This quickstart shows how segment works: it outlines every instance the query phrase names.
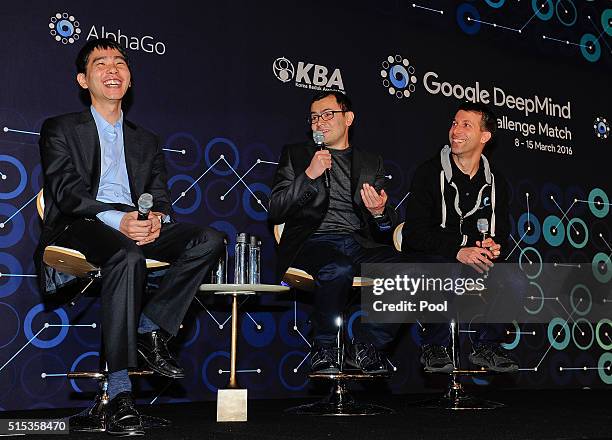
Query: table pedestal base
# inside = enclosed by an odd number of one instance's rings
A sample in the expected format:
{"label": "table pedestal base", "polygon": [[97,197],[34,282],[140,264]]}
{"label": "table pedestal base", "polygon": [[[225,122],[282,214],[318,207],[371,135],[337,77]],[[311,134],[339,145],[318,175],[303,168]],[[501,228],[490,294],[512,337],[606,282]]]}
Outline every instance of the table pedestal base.
{"label": "table pedestal base", "polygon": [[247,421],[247,389],[219,389],[217,399],[217,422],[236,422]]}

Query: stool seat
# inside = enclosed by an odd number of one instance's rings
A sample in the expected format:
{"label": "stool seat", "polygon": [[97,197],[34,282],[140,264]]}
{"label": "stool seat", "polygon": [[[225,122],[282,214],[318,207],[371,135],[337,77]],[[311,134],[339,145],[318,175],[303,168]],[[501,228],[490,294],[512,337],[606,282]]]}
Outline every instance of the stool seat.
{"label": "stool seat", "polygon": [[[79,278],[86,278],[100,270],[98,267],[87,261],[85,255],[74,249],[54,245],[50,245],[45,248],[43,256],[44,263],[53,268],[61,272],[67,273]],[[169,263],[152,259],[146,259],[146,265],[147,269],[154,269],[169,266]]]}
{"label": "stool seat", "polygon": [[311,379],[343,380],[370,380],[382,378],[388,378],[392,376],[388,373],[380,374],[372,374],[364,373],[360,371],[350,372],[346,372],[332,373],[309,373],[308,376]]}
{"label": "stool seat", "polygon": [[[315,291],[315,283],[312,275],[301,269],[290,267],[286,272],[283,278],[283,281],[290,286],[305,291]],[[373,280],[366,277],[354,277],[353,280],[352,287],[358,288],[373,285]]]}

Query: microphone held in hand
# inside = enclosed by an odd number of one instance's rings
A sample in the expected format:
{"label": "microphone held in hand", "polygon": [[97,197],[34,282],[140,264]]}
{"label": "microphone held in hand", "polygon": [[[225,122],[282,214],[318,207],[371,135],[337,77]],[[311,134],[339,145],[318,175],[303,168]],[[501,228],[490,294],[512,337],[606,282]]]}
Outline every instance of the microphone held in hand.
{"label": "microphone held in hand", "polygon": [[148,193],[143,193],[138,200],[138,220],[148,220],[148,215],[150,211],[153,206],[153,196]]}
{"label": "microphone held in hand", "polygon": [[479,218],[477,221],[477,227],[478,231],[482,234],[482,240],[484,241],[487,237],[487,236],[489,229],[489,223],[487,219],[485,218]]}
{"label": "microphone held in hand", "polygon": [[[313,131],[313,139],[315,143],[320,150],[321,150],[325,149],[324,136],[323,132],[319,131]],[[330,188],[330,172],[327,168],[324,172],[324,183],[326,188]]]}

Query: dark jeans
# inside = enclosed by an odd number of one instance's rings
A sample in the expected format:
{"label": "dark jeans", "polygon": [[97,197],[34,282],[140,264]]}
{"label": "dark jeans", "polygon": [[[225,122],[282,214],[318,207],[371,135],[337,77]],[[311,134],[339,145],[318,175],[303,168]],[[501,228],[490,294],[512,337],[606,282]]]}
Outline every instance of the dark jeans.
{"label": "dark jeans", "polygon": [[[350,234],[326,234],[324,235],[314,235],[307,240],[292,265],[306,271],[314,277],[316,288],[314,295],[314,309],[312,320],[315,345],[326,346],[335,345],[338,328],[335,323],[336,317],[344,311],[347,305],[354,276],[358,276],[360,269],[360,264],[365,263],[401,262],[404,258],[395,249],[389,246],[366,248],[360,245]],[[377,349],[385,350],[393,340],[399,328],[399,324],[384,324],[364,323],[359,328],[355,328],[355,338],[360,341],[373,344]]]}
{"label": "dark jeans", "polygon": [[[223,234],[211,228],[188,224],[170,223],[163,224],[160,235],[154,242],[138,247],[134,241],[118,231],[97,220],[81,219],[72,224],[54,244],[76,249],[83,253],[89,261],[101,268],[101,289],[103,342],[110,372],[137,367],[137,326],[141,311],[160,327],[175,336],[200,283],[215,264],[224,248]],[[146,282],[146,257],[171,263],[163,277],[159,289],[146,299],[146,306],[142,308],[143,298]]]}

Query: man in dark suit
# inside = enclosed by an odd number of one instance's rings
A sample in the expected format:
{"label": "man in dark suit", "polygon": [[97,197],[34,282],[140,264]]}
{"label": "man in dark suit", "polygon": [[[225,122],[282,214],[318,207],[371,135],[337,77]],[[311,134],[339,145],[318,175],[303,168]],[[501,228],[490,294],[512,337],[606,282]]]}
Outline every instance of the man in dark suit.
{"label": "man in dark suit", "polygon": [[[283,149],[271,193],[269,215],[272,223],[285,224],[278,250],[278,271],[281,278],[290,265],[305,270],[313,276],[316,287],[313,318],[314,348],[311,362],[312,372],[334,373],[339,371],[336,343],[337,331],[336,318],[346,306],[353,278],[358,272],[360,263],[396,262],[400,257],[390,244],[397,219],[394,209],[388,208],[385,190],[385,175],[382,158],[349,145],[349,130],[355,118],[349,98],[343,93],[325,91],[315,96],[311,103],[309,120],[313,131],[322,131],[326,148],[318,149],[313,142],[287,146]],[[369,373],[385,373],[387,369],[386,360],[379,352],[388,348],[393,339],[396,325],[364,324],[355,330],[355,338],[350,347],[347,363]]]}
{"label": "man in dark suit", "polygon": [[[119,44],[109,39],[90,40],[77,56],[77,80],[81,88],[89,92],[92,107],[82,112],[63,115],[46,120],[41,130],[40,148],[44,178],[45,213],[43,229],[36,257],[43,292],[58,292],[62,278],[42,262],[43,250],[49,243],[77,249],[102,270],[101,293],[104,346],[109,372],[107,431],[112,434],[143,434],[143,430],[139,414],[134,406],[127,369],[137,367],[138,352],[149,368],[160,374],[175,378],[184,377],[184,371],[168,351],[167,342],[177,331],[199,285],[217,260],[224,246],[222,234],[210,228],[173,222],[163,154],[156,136],[124,119],[121,104],[132,82],[127,54]],[[158,289],[150,298],[143,298],[146,280],[145,258],[164,260],[171,264]],[[154,205],[146,220],[138,220],[137,203],[139,196],[146,192],[153,196]]]}

